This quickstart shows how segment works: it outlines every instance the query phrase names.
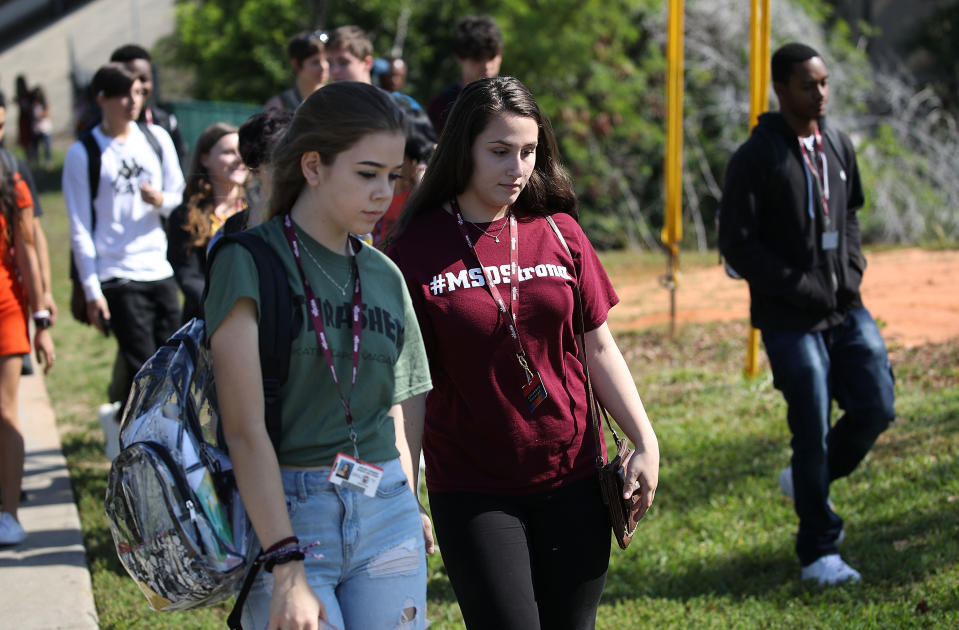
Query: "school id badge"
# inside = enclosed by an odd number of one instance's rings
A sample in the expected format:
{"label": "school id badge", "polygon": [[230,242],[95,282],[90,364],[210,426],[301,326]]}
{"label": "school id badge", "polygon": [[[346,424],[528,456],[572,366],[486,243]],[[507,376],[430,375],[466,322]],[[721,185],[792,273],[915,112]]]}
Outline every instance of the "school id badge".
{"label": "school id badge", "polygon": [[547,397],[547,393],[538,371],[533,370],[528,377],[529,382],[522,387],[523,394],[527,404],[528,411],[533,412]]}
{"label": "school id badge", "polygon": [[383,469],[362,460],[351,457],[341,452],[335,457],[328,479],[331,483],[363,494],[370,497],[374,497],[383,475]]}

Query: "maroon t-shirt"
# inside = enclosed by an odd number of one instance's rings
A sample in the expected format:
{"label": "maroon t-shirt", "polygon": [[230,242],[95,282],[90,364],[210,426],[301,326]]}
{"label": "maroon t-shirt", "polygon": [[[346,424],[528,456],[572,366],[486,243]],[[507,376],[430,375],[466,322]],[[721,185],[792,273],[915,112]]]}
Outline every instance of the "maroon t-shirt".
{"label": "maroon t-shirt", "polygon": [[[532,368],[540,373],[548,398],[530,413],[522,389],[527,380],[516,358],[515,347],[490,293],[476,257],[467,246],[453,216],[439,207],[415,220],[387,251],[405,275],[429,358],[434,387],[427,397],[424,443],[427,487],[435,492],[468,491],[508,494],[525,494],[557,488],[595,472],[595,448],[586,417],[585,383],[573,327],[574,297],[571,289],[579,279],[586,331],[602,326],[618,298],[597,256],[577,222],[566,214],[553,215],[572,253],[572,261],[544,217],[518,220],[518,262],[520,269],[517,327]],[[499,243],[467,224],[478,254],[507,306],[510,292],[509,226],[499,234]],[[480,226],[495,236],[506,219]]]}

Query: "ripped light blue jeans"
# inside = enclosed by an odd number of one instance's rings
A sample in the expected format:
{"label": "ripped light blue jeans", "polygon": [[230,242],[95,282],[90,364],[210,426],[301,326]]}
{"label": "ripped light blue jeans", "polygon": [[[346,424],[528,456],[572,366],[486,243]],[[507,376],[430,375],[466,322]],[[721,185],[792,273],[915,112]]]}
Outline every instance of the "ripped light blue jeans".
{"label": "ripped light blue jeans", "polygon": [[[303,546],[320,541],[311,551],[323,555],[320,559],[306,557],[305,568],[308,581],[324,605],[330,623],[341,630],[422,630],[425,626],[427,568],[422,528],[417,504],[397,458],[377,465],[385,470],[375,498],[335,485],[327,481],[329,470],[282,470],[281,475],[293,530]],[[267,626],[273,575],[261,571],[243,609],[242,622],[244,629],[261,630]]]}

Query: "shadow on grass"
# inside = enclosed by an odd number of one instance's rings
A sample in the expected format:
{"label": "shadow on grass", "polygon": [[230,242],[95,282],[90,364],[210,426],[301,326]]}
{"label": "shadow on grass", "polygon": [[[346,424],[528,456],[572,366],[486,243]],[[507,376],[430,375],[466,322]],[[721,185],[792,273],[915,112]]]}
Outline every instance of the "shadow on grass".
{"label": "shadow on grass", "polygon": [[[788,596],[819,588],[810,582],[800,582],[797,559],[784,548],[779,552],[754,548],[725,558],[706,558],[692,562],[649,568],[641,552],[622,555],[612,560],[603,602],[631,601],[640,598],[684,600],[704,596],[719,596],[739,601],[781,592]],[[865,587],[892,588],[925,581],[947,567],[954,567],[959,560],[959,525],[952,507],[939,510],[911,510],[892,517],[864,521],[847,520],[847,537],[842,549],[843,556],[863,574]],[[954,610],[959,602],[959,591],[953,589],[952,597],[946,602],[939,602],[936,608]]]}

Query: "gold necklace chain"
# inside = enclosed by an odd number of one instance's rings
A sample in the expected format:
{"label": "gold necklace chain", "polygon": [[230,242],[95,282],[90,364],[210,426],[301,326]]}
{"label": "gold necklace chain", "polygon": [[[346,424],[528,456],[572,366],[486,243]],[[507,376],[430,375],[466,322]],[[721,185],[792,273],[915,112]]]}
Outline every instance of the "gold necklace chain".
{"label": "gold necklace chain", "polygon": [[297,238],[297,240],[300,246],[300,249],[304,250],[321,272],[327,279],[341,294],[344,299],[347,295],[347,289],[352,279],[352,266],[348,272],[348,276],[346,281],[341,288],[332,277],[324,268],[305,245],[301,239]]}
{"label": "gold necklace chain", "polygon": [[510,215],[508,211],[503,224],[495,235],[480,227],[477,223],[464,218],[464,220],[478,230],[483,234],[493,239],[496,243],[500,243],[499,237],[505,229],[509,222],[509,217]]}

